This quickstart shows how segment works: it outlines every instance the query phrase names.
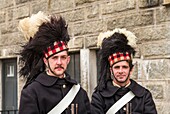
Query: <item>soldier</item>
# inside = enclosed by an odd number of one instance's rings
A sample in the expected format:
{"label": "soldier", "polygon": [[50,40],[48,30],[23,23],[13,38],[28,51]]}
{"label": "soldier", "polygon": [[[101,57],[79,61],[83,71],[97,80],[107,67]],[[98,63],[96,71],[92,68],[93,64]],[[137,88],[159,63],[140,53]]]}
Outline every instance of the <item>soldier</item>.
{"label": "soldier", "polygon": [[27,81],[21,92],[21,97],[20,101],[19,114],[90,114],[90,104],[89,99],[86,92],[75,80],[71,79],[70,75],[66,71],[68,63],[69,65],[70,57],[68,54],[68,48],[67,44],[70,39],[68,34],[67,27],[65,20],[60,16],[49,15],[49,16],[45,15],[42,11],[29,17],[24,19],[19,22],[19,29],[21,30],[28,41],[23,47],[23,49],[20,54],[21,56],[21,61],[23,65],[20,71],[21,76],[27,77]]}
{"label": "soldier", "polygon": [[125,29],[114,29],[113,31],[109,31],[104,33],[101,33],[98,38],[98,43],[101,47],[100,52],[100,61],[101,69],[100,67],[101,76],[99,80],[99,82],[92,96],[91,106],[92,114],[157,114],[156,108],[151,94],[149,90],[143,87],[136,82],[132,79],[130,79],[130,75],[132,74],[133,65],[132,61],[135,54],[136,41],[136,37],[132,32],[128,31]]}

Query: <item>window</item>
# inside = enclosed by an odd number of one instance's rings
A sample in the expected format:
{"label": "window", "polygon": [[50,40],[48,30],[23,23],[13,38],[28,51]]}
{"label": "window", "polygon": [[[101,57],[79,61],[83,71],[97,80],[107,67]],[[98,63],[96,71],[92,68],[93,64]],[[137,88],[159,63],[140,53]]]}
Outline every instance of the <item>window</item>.
{"label": "window", "polygon": [[[17,112],[13,110],[17,110],[18,105],[17,92],[17,60],[16,58],[13,58],[9,59],[3,59],[2,62],[2,110],[11,110],[10,114],[14,114],[12,113]],[[5,113],[6,112],[2,113],[5,114]]]}
{"label": "window", "polygon": [[78,52],[74,53],[69,53],[70,57],[70,62],[68,66],[67,71],[73,79],[75,79],[79,84],[80,82],[80,53]]}
{"label": "window", "polygon": [[6,68],[7,66],[6,70],[7,68],[7,77],[14,77],[14,64],[7,64]]}

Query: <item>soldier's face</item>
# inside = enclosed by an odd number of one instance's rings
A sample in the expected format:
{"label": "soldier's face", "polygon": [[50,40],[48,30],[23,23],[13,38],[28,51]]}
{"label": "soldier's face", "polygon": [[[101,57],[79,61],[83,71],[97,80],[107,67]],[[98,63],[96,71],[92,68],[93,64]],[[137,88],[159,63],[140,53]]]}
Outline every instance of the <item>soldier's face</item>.
{"label": "soldier's face", "polygon": [[111,72],[112,72],[114,77],[113,81],[119,85],[122,86],[123,85],[127,85],[125,84],[129,83],[131,71],[130,72],[130,67],[128,62],[126,61],[121,61],[115,64],[111,67]]}
{"label": "soldier's face", "polygon": [[56,76],[60,78],[62,78],[64,75],[64,73],[67,68],[67,66],[70,61],[70,55],[69,57],[67,51],[63,51],[61,52],[60,52],[50,57],[48,60],[44,60],[44,62],[48,68],[48,72],[47,73],[52,76]]}

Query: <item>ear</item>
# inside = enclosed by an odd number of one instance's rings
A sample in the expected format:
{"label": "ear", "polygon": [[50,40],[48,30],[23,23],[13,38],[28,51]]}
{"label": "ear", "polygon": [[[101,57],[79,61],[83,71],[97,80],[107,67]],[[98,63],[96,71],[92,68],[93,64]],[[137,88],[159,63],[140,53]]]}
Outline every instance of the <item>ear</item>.
{"label": "ear", "polygon": [[110,74],[113,75],[113,68],[112,70],[113,66],[110,66],[109,70],[110,68]]}
{"label": "ear", "polygon": [[134,64],[130,71],[130,74],[131,76],[134,70]]}
{"label": "ear", "polygon": [[47,60],[44,56],[43,61],[47,67],[48,62],[47,64]]}
{"label": "ear", "polygon": [[70,60],[70,56],[68,56],[67,59],[67,64],[69,64]]}
{"label": "ear", "polygon": [[110,71],[112,74],[112,67],[110,67]]}

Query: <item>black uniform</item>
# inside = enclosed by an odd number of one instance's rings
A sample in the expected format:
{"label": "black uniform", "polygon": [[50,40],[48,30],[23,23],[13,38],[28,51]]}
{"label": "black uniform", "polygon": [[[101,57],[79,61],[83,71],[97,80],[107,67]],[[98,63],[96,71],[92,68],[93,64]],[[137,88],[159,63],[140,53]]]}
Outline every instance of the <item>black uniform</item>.
{"label": "black uniform", "polygon": [[[19,114],[46,114],[54,107],[59,103],[68,92],[74,84],[77,84],[77,82],[71,79],[69,75],[67,74],[66,73],[66,77],[62,79],[53,76],[49,76],[45,73],[41,73],[32,83],[22,90],[20,102]],[[86,92],[81,87],[80,89],[74,100],[73,100],[71,104],[74,104],[74,110],[75,108],[74,114],[76,114],[76,109],[79,112],[77,114],[90,114],[90,103]],[[63,114],[71,114],[71,105],[62,113]],[[76,103],[77,105],[78,103],[77,108],[76,107]]]}
{"label": "black uniform", "polygon": [[[95,91],[92,96],[92,100],[91,104],[92,114],[106,114],[106,113],[111,106],[130,90],[134,93],[135,97],[128,103],[130,108],[129,107],[129,112],[131,111],[132,113],[130,114],[157,114],[157,113],[156,109],[155,104],[153,101],[151,93],[145,88],[136,83],[135,81],[131,80],[131,84],[128,87],[124,88],[120,88],[113,86],[112,81],[108,81],[107,84],[107,88],[100,92],[99,91]],[[125,107],[126,105],[120,109],[116,114],[126,114],[126,110],[127,110]]]}

